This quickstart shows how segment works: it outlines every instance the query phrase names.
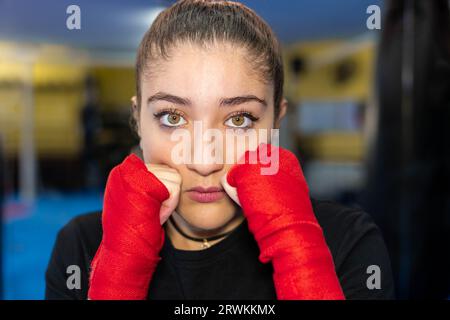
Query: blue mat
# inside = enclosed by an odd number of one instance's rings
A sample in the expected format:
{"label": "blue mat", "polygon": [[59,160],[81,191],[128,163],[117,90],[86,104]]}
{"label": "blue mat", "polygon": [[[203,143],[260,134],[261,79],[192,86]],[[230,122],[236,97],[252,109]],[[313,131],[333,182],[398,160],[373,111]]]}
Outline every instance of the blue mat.
{"label": "blue mat", "polygon": [[4,221],[3,276],[4,290],[3,299],[43,299],[45,291],[45,272],[58,230],[73,217],[86,212],[101,209],[103,195],[99,192],[80,193],[58,194],[47,193],[40,195],[33,207],[29,209],[25,216],[9,217]]}

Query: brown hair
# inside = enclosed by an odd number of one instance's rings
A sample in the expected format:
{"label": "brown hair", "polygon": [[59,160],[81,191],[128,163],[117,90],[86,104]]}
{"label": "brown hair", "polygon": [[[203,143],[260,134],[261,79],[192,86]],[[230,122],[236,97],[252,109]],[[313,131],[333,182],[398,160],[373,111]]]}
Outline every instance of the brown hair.
{"label": "brown hair", "polygon": [[[219,0],[181,0],[160,13],[142,39],[137,53],[136,66],[136,85],[137,107],[139,113],[141,100],[141,89],[140,85],[143,73],[147,72],[151,73],[157,66],[156,61],[152,61],[152,66],[147,65],[150,59],[162,58],[168,59],[170,48],[180,42],[190,42],[203,46],[219,41],[241,45],[246,48],[249,55],[247,59],[262,78],[261,79],[268,83],[272,82],[274,86],[274,96],[275,120],[279,114],[279,106],[282,100],[284,79],[282,58],[280,44],[268,24],[252,10],[238,2]],[[132,125],[136,128],[134,117],[132,117]]]}

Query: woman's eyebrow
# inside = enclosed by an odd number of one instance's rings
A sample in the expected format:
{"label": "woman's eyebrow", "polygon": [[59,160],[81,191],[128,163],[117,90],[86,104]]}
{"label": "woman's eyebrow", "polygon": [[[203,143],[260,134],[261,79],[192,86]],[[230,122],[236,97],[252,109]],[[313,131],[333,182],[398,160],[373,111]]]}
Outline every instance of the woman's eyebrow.
{"label": "woman's eyebrow", "polygon": [[[234,106],[250,102],[255,101],[261,104],[265,107],[267,107],[267,103],[266,100],[259,98],[254,95],[243,95],[245,96],[240,96],[225,98],[220,99],[219,107]],[[149,97],[147,101],[147,105],[155,101],[161,100],[180,105],[187,106],[191,106],[192,102],[189,99],[180,97],[178,96],[163,92],[157,92],[157,93]]]}
{"label": "woman's eyebrow", "polygon": [[147,105],[155,101],[161,100],[169,102],[180,105],[191,106],[192,104],[190,100],[185,98],[180,97],[170,94],[163,92],[157,92],[157,93],[151,96],[147,99]]}
{"label": "woman's eyebrow", "polygon": [[240,96],[228,98],[224,98],[220,100],[220,106],[233,106],[238,105],[249,102],[255,101],[261,104],[265,107],[267,107],[267,102],[263,99],[257,97],[253,95],[243,95],[245,96]]}

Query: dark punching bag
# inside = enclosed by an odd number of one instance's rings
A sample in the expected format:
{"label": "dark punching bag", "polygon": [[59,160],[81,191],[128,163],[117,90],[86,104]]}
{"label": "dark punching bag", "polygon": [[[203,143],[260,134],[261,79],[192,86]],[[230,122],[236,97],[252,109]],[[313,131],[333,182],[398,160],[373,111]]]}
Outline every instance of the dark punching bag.
{"label": "dark punching bag", "polygon": [[5,177],[5,161],[3,149],[3,144],[2,137],[0,134],[0,300],[3,299],[3,236],[4,224],[3,226],[4,218],[4,209],[5,201],[4,199],[6,191],[5,182],[6,178]]}
{"label": "dark punching bag", "polygon": [[377,86],[377,127],[375,139],[369,162],[368,184],[363,202],[367,211],[371,212],[384,234],[389,251],[396,280],[397,296],[402,299],[415,298],[443,299],[450,296],[450,126],[450,38],[449,5],[447,0],[424,1],[420,0],[394,0],[386,2],[381,38],[377,60],[376,82]]}

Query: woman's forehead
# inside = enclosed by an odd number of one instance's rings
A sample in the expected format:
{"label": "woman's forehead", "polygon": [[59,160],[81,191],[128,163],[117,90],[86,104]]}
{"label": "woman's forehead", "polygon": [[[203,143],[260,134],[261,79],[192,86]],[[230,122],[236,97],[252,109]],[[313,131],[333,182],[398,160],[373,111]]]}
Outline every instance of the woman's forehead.
{"label": "woman's forehead", "polygon": [[[143,77],[141,81],[143,96],[148,96],[160,91],[175,93],[182,96],[209,100],[221,97],[234,96],[248,94],[267,97],[271,94],[273,86],[264,82],[258,72],[252,70],[252,66],[247,57],[244,49],[222,45],[213,46],[206,48],[188,44],[181,44],[172,50],[168,59],[158,59],[157,66],[147,77]],[[152,69],[151,61],[146,68]]]}

